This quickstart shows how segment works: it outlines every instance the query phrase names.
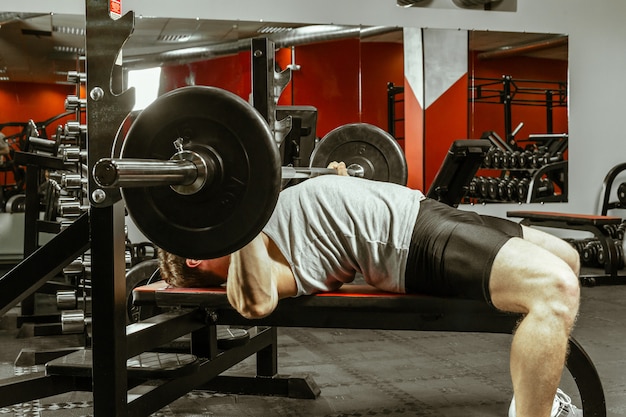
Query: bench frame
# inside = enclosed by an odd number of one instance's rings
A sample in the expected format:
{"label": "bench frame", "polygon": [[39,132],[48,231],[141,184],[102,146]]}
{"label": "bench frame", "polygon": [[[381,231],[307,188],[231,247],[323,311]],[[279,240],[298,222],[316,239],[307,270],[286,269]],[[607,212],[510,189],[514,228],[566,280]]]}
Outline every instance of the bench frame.
{"label": "bench frame", "polygon": [[[253,394],[271,392],[277,396],[277,384],[285,384],[278,375],[276,327],[296,327],[461,332],[472,332],[512,334],[521,316],[497,311],[480,301],[443,298],[411,294],[397,294],[382,292],[366,285],[346,285],[338,291],[282,300],[275,311],[267,318],[251,320],[244,318],[229,305],[224,288],[203,289],[173,288],[161,281],[140,287],[133,291],[134,303],[142,308],[149,308],[153,312],[163,309],[168,310],[205,312],[208,329],[220,325],[244,326],[255,329],[250,343],[254,342],[256,337],[266,337],[266,332],[271,331],[272,347],[265,346],[257,357],[257,376],[249,378],[239,376],[236,380],[216,379],[203,386],[212,390]],[[570,351],[566,366],[575,381],[579,391],[585,416],[606,417],[606,406],[601,381],[593,363],[582,347],[574,338],[570,338],[569,347]],[[311,380],[290,379],[281,395],[303,398],[312,398],[316,390]],[[258,376],[273,376],[269,380]],[[144,326],[141,320],[137,325]]]}

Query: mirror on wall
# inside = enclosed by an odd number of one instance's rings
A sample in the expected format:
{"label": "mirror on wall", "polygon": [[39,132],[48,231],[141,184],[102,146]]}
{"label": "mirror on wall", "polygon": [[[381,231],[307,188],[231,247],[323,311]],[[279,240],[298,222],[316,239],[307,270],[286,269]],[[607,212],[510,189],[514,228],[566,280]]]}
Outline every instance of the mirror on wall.
{"label": "mirror on wall", "polygon": [[[158,86],[148,89],[153,96],[186,85],[213,85],[229,90],[252,102],[253,97],[250,39],[268,37],[276,46],[274,61],[276,74],[289,69],[290,80],[276,100],[283,114],[296,111],[306,113],[312,142],[317,140],[336,127],[353,122],[371,123],[393,133],[401,146],[405,147],[406,121],[414,117],[404,109],[407,56],[416,52],[407,50],[403,29],[396,27],[374,27],[311,25],[304,22],[286,23],[157,18],[137,16],[134,32],[123,47],[123,62],[127,72],[157,68]],[[443,160],[451,142],[457,139],[486,137],[494,142],[494,151],[479,174],[482,182],[471,185],[471,201],[485,203],[500,202],[567,201],[567,35],[552,34],[423,29],[425,36],[439,32],[436,36],[446,40],[444,32],[461,33],[466,38],[460,51],[463,83],[454,83],[454,94],[437,92],[435,100],[427,90],[424,106],[424,151],[420,161],[410,162],[424,165],[426,189]],[[28,15],[5,13],[0,35],[4,53],[1,71],[5,83],[67,84],[67,72],[80,66],[84,45],[84,17],[52,14]],[[447,70],[445,65],[424,74],[425,79],[439,78]],[[451,48],[425,48],[426,54],[450,53]],[[522,191],[514,195],[494,194],[494,188]],[[548,172],[537,171],[550,164],[562,168]],[[529,198],[534,188],[541,194]],[[530,168],[520,163],[530,161]]]}
{"label": "mirror on wall", "polygon": [[[313,106],[318,108],[318,125],[319,137],[341,124],[365,121],[386,127],[386,84],[390,81],[402,83],[402,28],[298,24],[294,23],[225,21],[190,21],[186,24],[177,19],[175,27],[170,19],[139,19],[135,32],[124,47],[124,65],[131,69],[160,65],[163,69],[161,90],[166,91],[186,85],[212,85],[229,90],[249,100],[254,88],[251,84],[251,39],[264,37],[275,45],[274,58],[276,72],[290,71],[290,79],[278,98],[278,106]],[[181,28],[178,35],[190,40],[170,47],[175,49],[155,53],[153,48],[145,53],[143,45],[151,42],[143,26],[156,28],[150,32],[162,34],[158,37],[174,38],[171,27]],[[196,32],[201,32],[201,40],[193,40]],[[184,36],[182,28],[191,28]]]}
{"label": "mirror on wall", "polygon": [[471,138],[488,138],[494,145],[470,190],[474,201],[485,202],[567,202],[568,180],[568,36],[561,34],[469,31],[469,110],[468,131]]}
{"label": "mirror on wall", "polygon": [[[260,100],[275,101],[277,122],[290,115],[301,119],[307,142],[297,145],[301,152],[295,157],[283,160],[285,164],[308,166],[308,159],[315,142],[337,127],[350,123],[361,122],[369,123],[387,130],[387,86],[389,82],[402,83],[403,75],[402,28],[295,24],[295,23],[223,21],[177,21],[175,26],[170,19],[138,19],[135,31],[124,47],[124,65],[128,71],[157,66],[161,67],[161,93],[187,85],[211,85],[226,89],[253,103],[257,109],[262,108]],[[267,54],[275,73],[269,75],[275,88],[267,88],[261,83],[252,82],[253,75],[268,70],[252,58],[252,39],[266,38],[274,47],[273,54]],[[145,54],[142,45],[151,43],[156,33],[162,38],[180,37],[189,40],[170,47],[175,49],[155,53],[154,47]],[[283,76],[289,76],[288,82],[281,85]],[[194,40],[198,31],[200,39]]]}

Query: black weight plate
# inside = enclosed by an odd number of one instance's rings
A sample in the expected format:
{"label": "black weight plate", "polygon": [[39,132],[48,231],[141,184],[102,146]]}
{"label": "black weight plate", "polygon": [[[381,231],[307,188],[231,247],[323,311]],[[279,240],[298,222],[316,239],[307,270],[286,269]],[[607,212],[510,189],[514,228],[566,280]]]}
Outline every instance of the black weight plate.
{"label": "black weight plate", "polygon": [[218,348],[224,350],[230,349],[239,346],[243,346],[249,341],[250,337],[249,333],[246,329],[227,326],[217,326],[217,340]]}
{"label": "black weight plate", "polygon": [[121,151],[122,158],[152,159],[169,160],[176,151],[173,142],[179,138],[183,139],[185,149],[217,155],[219,160],[214,179],[193,195],[181,195],[168,186],[121,189],[129,213],[140,230],[156,245],[179,256],[195,259],[209,259],[229,254],[241,248],[257,236],[273,212],[281,185],[280,161],[276,144],[266,122],[256,110],[241,98],[227,91],[212,87],[193,86],[178,89],[161,96],[141,112],[129,130]]}
{"label": "black weight plate", "polygon": [[343,161],[348,166],[358,163],[364,170],[364,178],[406,185],[408,176],[408,171],[404,153],[393,136],[379,127],[364,123],[354,123],[341,126],[332,130],[326,135],[322,139],[312,152],[310,160],[310,167],[326,167],[333,161]]}

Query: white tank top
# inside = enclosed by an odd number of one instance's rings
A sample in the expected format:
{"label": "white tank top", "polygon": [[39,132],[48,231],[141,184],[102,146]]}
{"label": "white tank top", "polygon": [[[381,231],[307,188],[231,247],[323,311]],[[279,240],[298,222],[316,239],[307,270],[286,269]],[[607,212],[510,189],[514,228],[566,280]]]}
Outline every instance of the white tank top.
{"label": "white tank top", "polygon": [[282,191],[275,209],[269,221],[263,230],[276,244],[291,266],[298,288],[298,295],[335,290],[345,283],[352,282],[358,272],[367,283],[382,290],[404,293],[404,275],[412,233],[423,195],[420,191],[394,184],[357,178],[332,175],[326,175],[311,179]]}

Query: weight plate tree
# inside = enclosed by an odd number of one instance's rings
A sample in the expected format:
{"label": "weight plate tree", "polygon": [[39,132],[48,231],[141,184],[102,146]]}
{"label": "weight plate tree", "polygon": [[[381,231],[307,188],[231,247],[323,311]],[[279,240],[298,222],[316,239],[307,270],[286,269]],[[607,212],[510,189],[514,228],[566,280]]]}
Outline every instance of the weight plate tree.
{"label": "weight plate tree", "polygon": [[310,167],[325,167],[333,161],[343,161],[349,169],[357,167],[363,171],[363,178],[396,183],[402,185],[406,185],[408,177],[407,163],[403,152],[394,137],[379,127],[364,123],[353,123],[338,127],[328,133],[313,150],[310,160]]}
{"label": "weight plate tree", "polygon": [[[199,184],[191,184],[194,188],[169,185],[122,188],[122,194],[129,213],[139,229],[158,246],[177,255],[197,259],[215,258],[238,250],[254,238],[266,224],[276,204],[281,184],[281,174],[278,150],[267,124],[257,111],[240,97],[219,88],[194,86],[177,89],[160,97],[144,110],[130,128],[121,150],[122,159],[142,159],[166,161],[181,155],[199,155],[206,162],[204,180]],[[99,176],[106,176],[106,172],[99,172]]]}

